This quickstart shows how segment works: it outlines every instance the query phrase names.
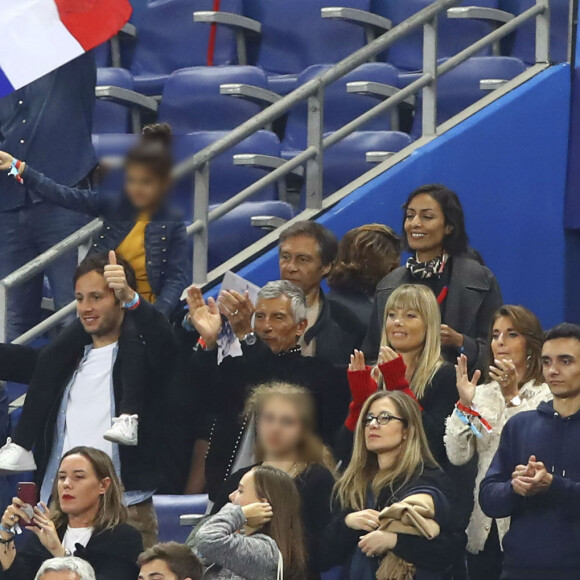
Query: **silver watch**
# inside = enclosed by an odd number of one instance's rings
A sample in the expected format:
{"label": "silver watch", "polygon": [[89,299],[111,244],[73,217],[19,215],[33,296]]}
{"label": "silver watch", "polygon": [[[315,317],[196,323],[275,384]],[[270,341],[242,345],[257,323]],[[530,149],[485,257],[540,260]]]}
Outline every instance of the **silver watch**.
{"label": "silver watch", "polygon": [[247,346],[253,346],[257,341],[257,335],[252,331],[244,336],[242,340]]}

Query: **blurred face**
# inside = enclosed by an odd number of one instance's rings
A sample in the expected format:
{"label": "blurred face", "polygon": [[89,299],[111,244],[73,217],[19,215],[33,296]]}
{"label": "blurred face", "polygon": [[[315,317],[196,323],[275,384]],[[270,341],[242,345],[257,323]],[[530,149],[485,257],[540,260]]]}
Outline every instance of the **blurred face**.
{"label": "blurred face", "polygon": [[78,575],[74,572],[70,571],[51,571],[45,573],[41,576],[39,580],[81,580]]}
{"label": "blurred face", "polygon": [[[407,430],[402,421],[396,419],[392,419],[382,426],[375,418],[364,427],[365,437],[365,441],[367,450],[376,454],[393,452],[401,447]],[[400,417],[399,413],[394,403],[389,398],[383,398],[373,402],[368,411],[367,418],[384,416],[387,414],[392,417]]]}
{"label": "blurred face", "polygon": [[296,451],[302,441],[304,435],[302,422],[296,404],[287,398],[272,395],[267,399],[257,420],[257,437],[266,457],[272,459],[285,457]]}
{"label": "blurred face", "polygon": [[139,575],[139,580],[180,580],[169,568],[168,564],[163,560],[157,559],[142,565]]}
{"label": "blurred face", "polygon": [[544,343],[542,351],[542,361],[544,378],[549,386],[554,398],[569,399],[580,395],[580,342],[572,338],[562,338],[551,340]]}
{"label": "blurred face", "polygon": [[119,329],[123,319],[123,310],[121,305],[107,285],[103,276],[95,270],[79,277],[75,285],[75,296],[77,304],[77,313],[86,333],[96,337],[105,336]]}
{"label": "blurred face", "polygon": [[111,484],[110,478],[99,480],[89,460],[81,455],[72,455],[65,458],[61,463],[58,474],[57,488],[62,512],[70,516],[78,516],[92,511],[97,512],[101,496],[105,494]]}
{"label": "blurred face", "polygon": [[409,247],[416,253],[421,261],[426,261],[441,254],[443,250],[443,241],[445,236],[451,232],[451,227],[445,225],[445,218],[439,203],[428,194],[419,194],[409,204],[406,211],[404,227]]}
{"label": "blurred face", "polygon": [[236,490],[230,494],[229,498],[232,503],[241,507],[261,501],[261,499],[257,497],[254,482],[254,476],[252,471],[248,471],[241,479],[237,490]]}
{"label": "blurred face", "polygon": [[416,311],[408,309],[396,308],[388,311],[386,321],[386,330],[388,341],[397,352],[401,354],[416,351],[422,348],[424,344],[426,335],[426,326],[420,314]]}
{"label": "blurred face", "polygon": [[271,299],[259,299],[255,307],[254,324],[254,329],[256,333],[270,348],[276,354],[288,350],[296,345],[298,337],[304,333],[307,324],[306,320],[296,323],[293,317],[291,301],[287,296],[283,295],[277,298]]}
{"label": "blurred face", "polygon": [[127,166],[125,172],[125,191],[132,205],[138,210],[146,211],[156,209],[162,202],[170,186],[169,182],[162,179],[144,165],[134,163]]}
{"label": "blurred face", "polygon": [[499,317],[493,325],[492,334],[491,348],[495,359],[504,360],[511,360],[517,368],[525,368],[527,353],[527,342],[525,337],[514,328],[513,321],[508,317]]}
{"label": "blurred face", "polygon": [[279,247],[279,266],[281,279],[291,281],[303,290],[307,295],[319,287],[322,280],[330,271],[330,265],[322,266],[318,244],[313,237],[303,235],[299,235],[288,239]]}

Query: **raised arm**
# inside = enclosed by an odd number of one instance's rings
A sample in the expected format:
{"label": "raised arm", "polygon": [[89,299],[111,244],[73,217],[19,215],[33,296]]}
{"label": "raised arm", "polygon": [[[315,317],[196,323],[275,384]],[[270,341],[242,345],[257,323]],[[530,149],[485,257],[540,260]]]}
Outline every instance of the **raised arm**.
{"label": "raised arm", "polygon": [[[65,208],[97,217],[102,213],[101,198],[96,191],[65,186],[56,183],[30,167],[25,162],[20,162],[18,173],[19,177],[23,182],[27,188],[43,199]],[[11,171],[13,164],[16,160],[8,153],[0,151],[0,171]]]}

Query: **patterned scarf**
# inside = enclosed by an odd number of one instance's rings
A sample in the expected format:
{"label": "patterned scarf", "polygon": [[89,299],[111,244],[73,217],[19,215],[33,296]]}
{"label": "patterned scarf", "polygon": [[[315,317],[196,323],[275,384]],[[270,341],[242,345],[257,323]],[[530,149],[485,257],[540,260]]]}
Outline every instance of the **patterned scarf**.
{"label": "patterned scarf", "polygon": [[443,253],[442,255],[426,262],[419,262],[415,256],[409,257],[406,264],[406,268],[411,272],[412,276],[421,279],[428,279],[442,274],[444,270],[449,257],[448,253]]}

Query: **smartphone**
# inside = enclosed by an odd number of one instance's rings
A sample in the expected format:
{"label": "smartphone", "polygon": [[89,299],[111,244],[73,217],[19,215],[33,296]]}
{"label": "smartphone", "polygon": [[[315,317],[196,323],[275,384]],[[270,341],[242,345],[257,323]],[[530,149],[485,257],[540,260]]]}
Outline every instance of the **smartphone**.
{"label": "smartphone", "polygon": [[26,525],[32,525],[36,526],[32,518],[34,517],[34,508],[38,502],[38,492],[36,483],[32,482],[19,482],[17,486],[17,497],[26,504],[22,510],[29,516],[31,523]]}

